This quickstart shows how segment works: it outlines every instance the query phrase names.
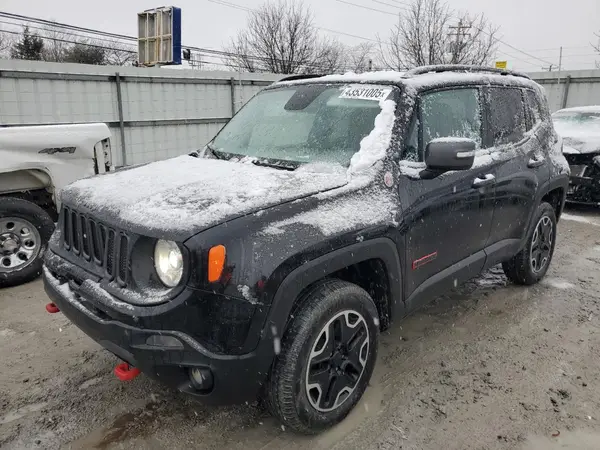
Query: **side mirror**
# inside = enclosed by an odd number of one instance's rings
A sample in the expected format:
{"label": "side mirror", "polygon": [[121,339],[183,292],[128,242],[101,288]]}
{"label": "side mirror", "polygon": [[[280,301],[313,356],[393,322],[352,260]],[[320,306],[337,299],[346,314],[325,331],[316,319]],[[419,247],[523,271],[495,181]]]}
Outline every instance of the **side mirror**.
{"label": "side mirror", "polygon": [[471,168],[474,163],[476,144],[472,139],[464,138],[456,138],[450,137],[448,138],[437,138],[432,140],[427,144],[425,152],[425,162],[428,170],[436,172],[443,172],[455,170],[466,170]]}

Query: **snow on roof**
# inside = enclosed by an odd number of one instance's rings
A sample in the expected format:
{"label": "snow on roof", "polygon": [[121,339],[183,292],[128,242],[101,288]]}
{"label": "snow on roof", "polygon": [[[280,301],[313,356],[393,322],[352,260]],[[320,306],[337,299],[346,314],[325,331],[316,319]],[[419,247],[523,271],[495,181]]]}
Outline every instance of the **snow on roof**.
{"label": "snow on roof", "polygon": [[402,81],[404,76],[404,72],[394,71],[376,71],[374,72],[367,72],[359,74],[353,72],[349,72],[342,74],[327,75],[313,78],[305,78],[296,80],[282,81],[275,84],[301,84],[319,82],[336,83],[340,82],[353,83],[365,83],[388,82],[392,82],[397,83]]}
{"label": "snow on roof", "polygon": [[600,105],[591,105],[589,106],[582,106],[566,108],[556,111],[553,115],[565,112],[571,112],[592,113],[599,113],[600,115]]}
{"label": "snow on roof", "polygon": [[351,72],[341,75],[335,75],[317,76],[313,78],[305,78],[296,80],[282,81],[273,84],[275,86],[314,83],[389,83],[409,85],[417,88],[455,83],[470,82],[477,82],[490,83],[505,85],[528,86],[537,85],[534,81],[524,77],[508,74],[504,75],[496,73],[482,71],[480,72],[468,72],[458,69],[455,71],[431,72],[415,75],[411,75],[405,72],[393,71],[383,71],[367,72],[359,74]]}

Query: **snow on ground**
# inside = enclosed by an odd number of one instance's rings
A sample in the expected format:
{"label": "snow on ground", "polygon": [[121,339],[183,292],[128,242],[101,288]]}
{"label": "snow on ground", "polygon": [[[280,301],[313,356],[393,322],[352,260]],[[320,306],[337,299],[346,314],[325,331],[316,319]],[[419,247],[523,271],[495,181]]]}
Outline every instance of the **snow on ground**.
{"label": "snow on ground", "polygon": [[554,288],[561,289],[571,289],[575,287],[574,284],[571,283],[565,280],[560,278],[546,277],[546,278],[542,280],[541,284]]}
{"label": "snow on ground", "polygon": [[573,221],[583,223],[589,224],[597,226],[600,226],[600,221],[599,223],[598,219],[594,219],[583,216],[576,215],[568,213],[563,213],[560,217],[565,220],[569,221]]}

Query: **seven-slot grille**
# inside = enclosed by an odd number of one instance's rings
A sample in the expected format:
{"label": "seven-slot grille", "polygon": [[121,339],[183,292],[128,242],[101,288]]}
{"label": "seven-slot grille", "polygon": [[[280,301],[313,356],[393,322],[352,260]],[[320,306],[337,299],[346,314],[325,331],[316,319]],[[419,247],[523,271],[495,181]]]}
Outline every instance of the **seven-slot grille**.
{"label": "seven-slot grille", "polygon": [[81,258],[95,265],[104,278],[115,280],[123,286],[127,285],[129,278],[128,262],[129,238],[126,234],[109,227],[90,217],[64,206],[62,212],[61,227],[62,245],[64,249]]}

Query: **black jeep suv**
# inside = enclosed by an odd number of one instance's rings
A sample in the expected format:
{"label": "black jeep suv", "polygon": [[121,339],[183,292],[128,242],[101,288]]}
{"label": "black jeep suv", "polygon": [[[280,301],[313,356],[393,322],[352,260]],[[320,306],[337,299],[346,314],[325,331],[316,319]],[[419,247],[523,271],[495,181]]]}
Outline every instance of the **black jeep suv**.
{"label": "black jeep suv", "polygon": [[127,363],[148,376],[211,403],[243,402],[261,397],[275,416],[298,432],[316,432],[344,419],[367,388],[377,358],[379,332],[443,292],[501,262],[508,279],[520,284],[535,284],[546,274],[554,251],[557,221],[563,208],[570,173],[541,88],[524,74],[464,66],[431,66],[400,73],[388,72],[338,76],[292,77],[268,87],[253,98],[201,152],[76,182],[62,192],[61,220],[45,257],[44,286],[54,304],[88,335]]}

